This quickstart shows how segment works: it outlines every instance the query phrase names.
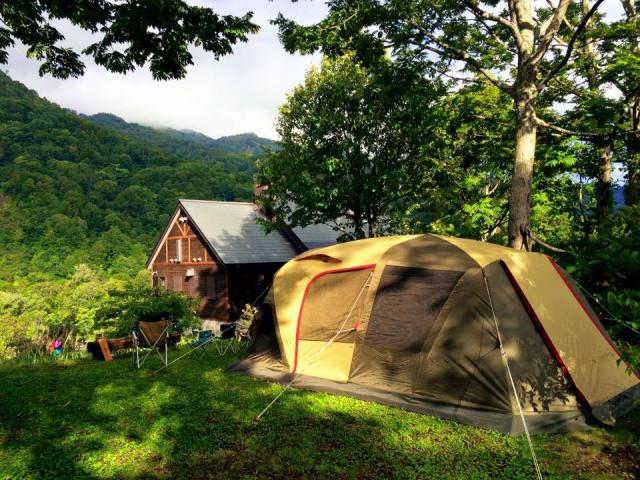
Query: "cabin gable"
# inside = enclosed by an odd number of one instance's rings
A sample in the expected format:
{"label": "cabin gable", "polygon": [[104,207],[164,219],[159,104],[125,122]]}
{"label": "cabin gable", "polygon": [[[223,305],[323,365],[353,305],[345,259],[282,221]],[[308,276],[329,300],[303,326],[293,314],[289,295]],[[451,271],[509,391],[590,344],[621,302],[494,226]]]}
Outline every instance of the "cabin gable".
{"label": "cabin gable", "polygon": [[171,223],[165,230],[165,234],[157,246],[149,266],[153,275],[152,279],[155,286],[163,287],[172,292],[179,292],[200,299],[198,310],[199,316],[205,320],[228,321],[229,315],[229,304],[227,292],[227,276],[224,267],[218,260],[187,216],[182,210],[178,209],[170,221]]}
{"label": "cabin gable", "polygon": [[[203,321],[203,328],[217,330],[216,325],[235,320],[239,317],[245,305],[258,303],[268,288],[277,269],[308,247],[291,231],[265,233],[259,221],[268,218],[253,202],[228,202],[180,199],[174,212],[164,229],[162,235],[148,260],[147,267],[152,271],[154,284],[163,287],[172,292],[179,292],[199,299],[199,315]],[[320,240],[328,226],[303,229],[307,241]]]}

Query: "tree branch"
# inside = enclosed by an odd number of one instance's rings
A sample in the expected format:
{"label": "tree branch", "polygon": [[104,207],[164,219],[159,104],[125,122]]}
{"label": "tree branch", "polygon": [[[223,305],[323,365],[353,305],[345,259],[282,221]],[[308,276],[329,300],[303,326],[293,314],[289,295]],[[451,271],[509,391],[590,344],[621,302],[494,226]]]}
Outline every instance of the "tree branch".
{"label": "tree branch", "polygon": [[592,132],[583,132],[571,130],[551,124],[536,116],[535,120],[538,126],[552,130],[560,133],[564,135],[577,136],[585,138],[602,138],[607,136],[607,134],[604,134]]}
{"label": "tree branch", "polygon": [[489,36],[495,41],[502,46],[507,50],[510,51],[509,47],[503,40],[499,38],[495,32],[484,20],[480,18],[476,18],[476,21],[482,25],[485,29]]}
{"label": "tree branch", "polygon": [[417,22],[412,21],[412,25],[416,28],[426,37],[439,46],[443,50],[438,50],[431,47],[424,47],[440,55],[452,57],[453,59],[463,61],[474,68],[496,86],[505,92],[512,96],[514,91],[513,86],[499,78],[489,70],[482,66],[481,62],[476,59],[467,53],[451,45],[434,35]]}
{"label": "tree branch", "polygon": [[636,129],[620,130],[614,129],[612,132],[604,133],[577,131],[571,130],[551,124],[537,117],[535,119],[538,126],[552,130],[564,135],[577,136],[584,138],[600,139],[609,138],[616,138],[623,137],[627,135],[637,133]]}
{"label": "tree branch", "polygon": [[547,51],[551,42],[562,24],[562,20],[565,16],[570,2],[569,0],[559,0],[559,3],[545,30],[541,42],[529,61],[533,64],[539,63]]}
{"label": "tree branch", "polygon": [[568,254],[575,255],[574,253],[557,247],[555,247],[542,240],[535,234],[530,230],[532,229],[527,229],[527,233],[533,240],[549,250],[559,253],[564,253]]}
{"label": "tree branch", "polygon": [[512,33],[519,49],[522,44],[522,40],[519,29],[515,23],[503,17],[491,13],[486,11],[479,8],[477,4],[473,2],[467,1],[466,4],[468,9],[473,13],[475,17],[479,19],[492,21],[501,24],[509,29]]}
{"label": "tree branch", "polygon": [[[562,18],[562,22],[565,23],[566,26],[572,30],[575,28],[567,19],[565,13]],[[546,0],[546,3],[552,8],[550,9],[555,9],[555,8],[551,0]]]}
{"label": "tree branch", "polygon": [[481,241],[488,241],[495,234],[505,221],[508,211],[508,204],[507,207],[503,209],[501,215],[497,218],[492,226],[488,228],[485,232],[481,233]]}
{"label": "tree branch", "polygon": [[542,81],[537,83],[538,91],[541,91],[549,81],[552,78],[566,66],[570,58],[576,41],[578,37],[584,30],[589,20],[595,13],[604,0],[597,0],[587,14],[582,19],[580,23],[573,33],[568,43],[564,56],[547,74]]}

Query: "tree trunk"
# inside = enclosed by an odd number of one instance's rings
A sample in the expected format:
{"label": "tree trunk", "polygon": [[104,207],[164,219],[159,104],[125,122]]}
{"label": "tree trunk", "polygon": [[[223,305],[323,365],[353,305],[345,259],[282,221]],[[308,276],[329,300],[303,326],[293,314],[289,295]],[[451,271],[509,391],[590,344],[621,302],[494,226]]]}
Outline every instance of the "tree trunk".
{"label": "tree trunk", "polygon": [[353,235],[355,239],[360,239],[365,238],[365,234],[363,226],[364,220],[362,213],[358,209],[354,209],[353,218],[352,216],[353,221],[354,229]]}
{"label": "tree trunk", "polygon": [[631,155],[627,163],[627,183],[624,194],[625,196],[625,205],[635,205],[640,203],[640,149],[633,155]]}
{"label": "tree trunk", "polygon": [[[601,221],[611,213],[613,203],[611,186],[612,162],[613,158],[611,140],[607,139],[604,143],[601,141],[593,143],[598,149],[598,172],[596,180],[596,218]],[[598,61],[598,57],[593,44],[589,39],[589,35],[592,21],[591,20],[584,26],[584,42],[582,48],[584,58],[586,61],[586,67],[585,71],[589,89],[592,95],[596,96],[600,95],[599,88],[599,77],[597,67]],[[587,15],[591,8],[589,0],[582,0],[581,4],[583,17]]]}
{"label": "tree trunk", "polygon": [[625,190],[625,205],[635,205],[640,203],[640,114],[637,112],[639,104],[635,104],[630,110],[632,133],[628,136],[626,144],[628,157],[627,162],[627,184]]}
{"label": "tree trunk", "polygon": [[513,3],[515,9],[514,18],[517,22],[521,38],[518,55],[518,69],[514,89],[514,96],[516,112],[516,132],[515,155],[509,201],[508,245],[516,249],[529,249],[528,233],[529,229],[531,204],[531,195],[537,131],[536,114],[536,100],[538,93],[536,86],[537,65],[533,63],[533,56],[535,45],[535,36],[533,16],[533,0],[518,0]]}
{"label": "tree trunk", "polygon": [[527,236],[530,222],[531,194],[537,133],[536,114],[536,109],[535,105],[537,94],[535,83],[535,69],[531,66],[525,66],[520,73],[521,78],[516,82],[516,133],[515,158],[509,202],[509,217],[508,234],[509,246],[516,249],[529,249],[529,242]]}
{"label": "tree trunk", "polygon": [[613,204],[612,191],[612,151],[611,142],[605,144],[600,146],[599,151],[599,157],[598,174],[596,184],[596,218],[600,220],[604,219],[611,213]]}
{"label": "tree trunk", "polygon": [[371,220],[369,224],[368,233],[368,237],[371,238],[377,237],[377,224],[375,220]]}
{"label": "tree trunk", "polygon": [[[631,134],[628,137],[626,143],[628,159],[627,162],[627,184],[625,190],[625,205],[635,205],[640,203],[640,103],[637,92],[632,96],[630,96],[628,103],[628,110]],[[636,4],[633,0],[623,0],[623,5],[627,18],[627,25],[636,25],[638,21],[638,11]],[[636,36],[631,38],[629,48],[636,56],[640,48],[640,38]]]}

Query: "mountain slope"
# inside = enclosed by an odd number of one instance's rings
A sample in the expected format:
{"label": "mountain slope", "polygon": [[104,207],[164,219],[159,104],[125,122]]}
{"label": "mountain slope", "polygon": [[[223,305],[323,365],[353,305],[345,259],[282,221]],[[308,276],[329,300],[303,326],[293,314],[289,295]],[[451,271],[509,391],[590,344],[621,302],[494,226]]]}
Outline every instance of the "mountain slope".
{"label": "mountain slope", "polygon": [[133,270],[141,266],[145,256],[179,197],[245,200],[251,198],[256,155],[218,150],[206,157],[185,157],[171,153],[168,144],[165,149],[155,144],[91,122],[42,98],[21,84],[0,73],[0,241],[4,253],[0,258],[0,283],[34,272],[66,276],[78,262],[108,269]]}
{"label": "mountain slope", "polygon": [[152,143],[167,152],[186,158],[208,159],[218,161],[222,158],[229,158],[236,154],[254,156],[258,156],[262,154],[265,148],[272,149],[277,148],[277,142],[272,140],[260,137],[253,133],[246,133],[214,139],[201,133],[188,130],[177,130],[169,128],[154,128],[134,123],[130,123],[121,118],[109,113],[99,113],[85,118],[99,125],[115,129],[131,137]]}

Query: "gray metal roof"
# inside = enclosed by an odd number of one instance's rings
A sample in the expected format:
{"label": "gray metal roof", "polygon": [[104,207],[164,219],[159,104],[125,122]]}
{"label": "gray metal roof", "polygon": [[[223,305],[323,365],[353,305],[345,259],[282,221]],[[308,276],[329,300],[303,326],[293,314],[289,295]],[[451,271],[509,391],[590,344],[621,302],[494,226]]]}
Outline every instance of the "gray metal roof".
{"label": "gray metal roof", "polygon": [[286,262],[298,254],[295,248],[281,233],[275,232],[266,235],[256,219],[265,219],[255,204],[251,203],[216,201],[193,200],[181,199],[180,204],[210,245],[225,264],[267,263],[272,262]]}
{"label": "gray metal roof", "polygon": [[337,237],[341,234],[334,230],[330,225],[324,224],[317,224],[315,225],[311,225],[304,227],[293,227],[292,230],[297,237],[303,242],[308,249],[312,249],[319,248],[335,244],[337,243]]}

